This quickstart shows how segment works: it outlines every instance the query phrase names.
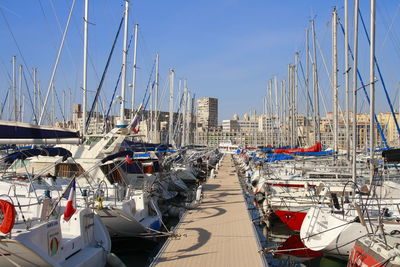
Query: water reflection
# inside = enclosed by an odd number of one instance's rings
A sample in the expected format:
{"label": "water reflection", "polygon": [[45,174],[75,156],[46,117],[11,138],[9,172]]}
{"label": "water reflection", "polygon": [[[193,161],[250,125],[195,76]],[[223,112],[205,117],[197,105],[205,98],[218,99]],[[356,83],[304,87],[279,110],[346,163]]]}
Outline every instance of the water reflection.
{"label": "water reflection", "polygon": [[330,266],[334,267],[338,266],[347,266],[347,262],[337,259],[324,256],[321,252],[311,250],[304,246],[301,240],[300,235],[289,228],[276,217],[272,217],[268,223],[269,227],[265,225],[258,225],[262,228],[262,232],[265,238],[265,246],[266,256],[270,267],[271,266],[308,266],[312,267],[321,266],[321,267]]}

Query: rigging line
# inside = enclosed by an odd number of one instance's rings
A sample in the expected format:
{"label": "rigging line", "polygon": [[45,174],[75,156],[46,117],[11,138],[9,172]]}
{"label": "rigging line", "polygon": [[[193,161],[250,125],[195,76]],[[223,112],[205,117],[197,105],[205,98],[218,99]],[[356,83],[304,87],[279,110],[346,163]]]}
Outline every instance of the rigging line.
{"label": "rigging line", "polygon": [[[377,117],[375,113],[374,115],[374,119],[376,123],[378,130],[381,136],[383,142],[386,148],[390,148],[389,147],[387,143],[386,138],[383,132]],[[364,83],[360,72],[358,67],[356,68],[357,75],[361,83],[364,94],[369,105],[370,103],[370,99],[366,90],[366,87]],[[350,56],[353,61],[354,61],[354,56],[351,48],[349,44],[347,44],[347,48],[349,51]],[[343,34],[345,33],[344,27],[343,26],[341,22],[339,20],[339,24]]]}
{"label": "rigging line", "polygon": [[[76,20],[75,14],[73,14],[72,19],[74,23],[72,24],[75,26],[76,32],[80,33],[78,35],[80,39],[81,42],[83,42],[83,34],[80,28],[79,28],[76,26],[81,24]],[[90,53],[90,51],[88,51],[88,56],[89,62],[93,70],[98,82],[100,79],[100,78],[97,71]],[[89,22],[88,21],[89,25],[90,25],[94,24]],[[104,108],[102,105],[103,110],[104,112]]]}
{"label": "rigging line", "polygon": [[[183,96],[183,92],[180,98],[180,102],[178,103],[180,103],[177,110],[178,118],[178,119],[174,132],[173,137],[175,138],[177,136],[179,128],[180,128],[181,118],[180,110],[182,106]],[[183,113],[182,116],[183,117]],[[181,119],[183,120],[183,118]]]}
{"label": "rigging line", "polygon": [[164,83],[164,86],[161,93],[161,101],[159,101],[159,104],[157,108],[158,112],[156,113],[159,113],[155,115],[157,115],[155,119],[157,122],[161,115],[162,110],[161,112],[161,107],[164,102],[163,101],[167,98],[164,98],[166,91],[167,87],[169,83],[168,79],[166,79]]}
{"label": "rigging line", "polygon": [[4,68],[4,72],[5,72],[8,79],[8,83],[11,87],[12,83],[12,78],[10,73],[9,72],[7,67],[2,58],[0,58],[1,63]]}
{"label": "rigging line", "polygon": [[[396,44],[394,44],[395,40],[393,40],[394,38],[393,34],[392,29],[395,22],[395,20],[399,11],[400,7],[400,5],[397,5],[397,8],[395,14],[394,14],[390,24],[388,27],[387,23],[388,24],[386,20],[385,22],[385,16],[383,15],[381,15],[382,19],[385,23],[386,28],[388,28],[384,38],[382,42],[381,50],[383,51],[386,43],[386,41],[390,34],[392,34],[391,36],[390,36],[393,43],[396,47]],[[397,52],[398,56],[399,54],[396,48],[395,51]]]}
{"label": "rigging line", "polygon": [[[65,120],[66,122],[66,119],[63,112],[62,108],[61,108],[62,106],[59,99],[57,92],[57,90],[54,90],[55,96],[58,104],[60,108],[61,114],[64,122]],[[55,118],[54,119],[55,121]]]}
{"label": "rigging line", "polygon": [[[48,18],[45,13],[41,0],[39,0],[39,3],[42,13],[43,16],[47,26],[47,30],[49,34],[49,36],[52,32],[50,29],[49,25],[50,25]],[[62,36],[62,31],[59,20],[55,11],[55,8],[53,4],[53,1],[49,1],[51,4],[55,18],[56,17],[58,28]],[[67,43],[67,51],[70,59],[74,68],[77,69],[76,65],[74,60],[72,60],[72,54],[68,45]],[[67,85],[67,87],[70,87],[69,84],[68,80],[66,79],[66,75],[63,69],[60,67],[61,68],[62,76],[64,80],[64,81]],[[57,48],[54,42],[52,42],[52,48],[55,50],[53,51],[57,51]],[[53,37],[52,40],[54,40]]]}
{"label": "rigging line", "polygon": [[[151,81],[151,80],[155,67],[156,59],[155,61],[154,59],[153,64],[149,78],[147,84],[145,93],[142,100],[142,103],[144,103],[146,98],[147,92],[148,92]],[[146,105],[145,108],[147,105],[146,103]],[[149,94],[150,96],[150,93]]]}
{"label": "rigging line", "polygon": [[[312,114],[314,111],[314,109],[309,90],[306,93],[306,97],[309,102],[311,109]],[[299,60],[299,63],[302,74],[304,81],[306,80],[304,71],[303,67],[302,62],[303,61]],[[305,91],[305,88],[304,89]]]}
{"label": "rigging line", "polygon": [[[323,65],[325,68],[331,89],[333,90],[332,82],[326,63],[325,58],[322,52],[322,50],[320,46],[320,44],[317,38],[316,39],[316,43],[319,50],[320,55],[323,63]],[[328,114],[327,107],[325,100],[326,96],[325,97],[325,92],[324,90],[320,90],[320,94],[323,96],[321,98],[323,103],[324,109],[326,114]],[[329,126],[332,133],[333,133],[333,126],[331,120],[329,120]],[[318,88],[322,88],[321,87],[318,79]]]}
{"label": "rigging line", "polygon": [[8,88],[4,101],[2,105],[0,116],[0,120],[2,118],[5,106],[6,106],[6,104],[10,90],[10,88]]}
{"label": "rigging line", "polygon": [[25,83],[29,99],[29,101],[31,105],[33,117],[33,121],[37,124],[37,117],[35,112],[33,103],[31,94],[29,89],[28,84],[25,73],[27,72],[25,71],[23,71],[23,76]]}
{"label": "rigging line", "polygon": [[51,77],[43,106],[39,119],[38,124],[40,125],[42,121],[43,116],[46,109],[47,102],[50,94],[51,88],[54,82],[54,79],[58,65],[62,50],[70,24],[70,20],[73,12],[76,0],[73,0],[72,3],[68,17],[66,26],[63,35],[60,46],[58,52],[56,60]]}
{"label": "rigging line", "polygon": [[[53,1],[49,1],[54,15],[56,19],[57,25],[60,33],[62,34],[62,30],[59,18],[56,12]],[[76,70],[77,68],[74,60],[71,59],[73,59],[71,51],[69,47],[68,42],[66,45],[67,51],[71,60],[72,64],[73,65]],[[68,83],[67,86],[69,87]]]}
{"label": "rigging line", "polygon": [[[50,1],[51,6],[55,17],[57,22],[58,28],[61,34],[62,34],[62,31],[60,22],[58,17],[55,11],[55,7],[54,6],[53,1]],[[49,22],[44,10],[41,0],[39,0],[39,4],[42,12],[42,14],[46,22],[47,26],[48,26],[49,26]],[[65,114],[64,114],[62,109],[60,108],[62,107],[59,100],[58,95],[56,90],[54,90],[58,104],[59,104],[60,109],[63,120],[66,121]],[[65,72],[62,70],[61,70],[63,74],[64,79],[67,85],[67,87],[70,87],[68,81],[65,77]],[[69,55],[70,59],[72,59],[72,55],[69,47],[67,44],[67,51]],[[76,69],[75,61],[71,60],[74,67]],[[53,48],[56,49],[56,47],[53,43]],[[48,27],[49,33],[51,32],[49,27]]]}
{"label": "rigging line", "polygon": [[[88,115],[88,117],[85,123],[85,127],[88,129],[91,119],[93,115],[93,112],[96,106],[104,81],[111,59],[115,49],[116,43],[118,39],[122,26],[124,19],[122,16],[119,26],[116,36],[115,36],[113,44],[107,60],[106,65],[101,78],[100,83],[96,91],[95,97],[93,101],[92,106]],[[130,42],[129,40],[129,45],[127,49],[126,53],[128,53],[130,45],[132,39],[132,35]]]}
{"label": "rigging line", "polygon": [[[27,70],[29,69],[25,59],[22,53],[22,51],[18,43],[7,19],[3,11],[3,9],[4,8],[0,7],[0,12],[4,20],[8,30],[17,48],[19,54],[22,59],[24,65]],[[31,80],[33,83],[33,78],[30,72],[28,72]]]}
{"label": "rigging line", "polygon": [[[388,94],[384,80],[378,63],[376,56],[374,56],[374,62],[380,78],[382,85],[384,89],[385,95],[389,105],[398,133],[398,134],[400,138],[400,127],[397,120],[390,98]],[[363,28],[366,35],[369,46],[371,45],[371,44],[368,32],[360,9],[359,8],[359,13]]]}
{"label": "rigging line", "polygon": [[107,112],[105,116],[103,127],[103,131],[104,131],[107,123],[108,123],[109,119],[109,114],[115,97],[116,91],[119,85],[120,80],[122,73],[122,65],[120,69],[120,70],[115,87],[113,93],[112,97],[111,97],[109,106],[108,107]]}
{"label": "rigging line", "polygon": [[[147,100],[146,101],[143,109],[147,109],[146,108],[149,102],[151,95],[151,93],[149,93],[148,97],[147,95]],[[155,82],[153,82],[151,87],[152,91],[153,91],[155,84]]]}
{"label": "rigging line", "polygon": [[[114,100],[117,88],[118,88],[122,73],[122,67],[124,66],[121,66],[117,81],[116,85],[114,89],[113,94],[111,98],[110,103],[108,107],[107,112],[105,116],[103,127],[103,132],[105,129],[106,125],[109,121],[109,114]],[[144,102],[144,99],[143,100]]]}

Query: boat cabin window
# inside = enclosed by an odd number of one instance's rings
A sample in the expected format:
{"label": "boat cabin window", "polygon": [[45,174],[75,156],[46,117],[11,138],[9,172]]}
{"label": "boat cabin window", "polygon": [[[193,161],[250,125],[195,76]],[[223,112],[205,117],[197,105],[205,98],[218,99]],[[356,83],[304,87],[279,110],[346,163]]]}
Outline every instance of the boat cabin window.
{"label": "boat cabin window", "polygon": [[128,174],[150,174],[156,172],[160,172],[160,165],[158,161],[159,160],[150,161],[148,160],[144,161],[136,160],[131,163],[132,164],[124,163],[120,167]]}
{"label": "boat cabin window", "polygon": [[95,143],[96,143],[102,139],[102,137],[89,137],[87,141],[86,140],[86,145],[91,145]]}
{"label": "boat cabin window", "polygon": [[110,139],[105,146],[104,149],[108,149],[114,142],[115,140],[116,142],[117,137],[111,137]]}
{"label": "boat cabin window", "polygon": [[100,166],[100,168],[103,172],[111,184],[117,183],[120,184],[125,184],[125,183],[122,178],[122,176],[119,169],[116,165],[115,163],[111,163],[109,164],[108,164]]}
{"label": "boat cabin window", "polygon": [[58,177],[63,177],[68,178],[76,176],[76,177],[79,176],[84,173],[84,169],[81,166],[81,165],[74,163],[60,163],[56,165],[55,170],[55,175]]}
{"label": "boat cabin window", "polygon": [[31,163],[31,159],[28,158],[24,160],[19,159],[15,160],[9,168],[9,170],[16,171],[18,169],[26,167],[24,166],[28,167]]}

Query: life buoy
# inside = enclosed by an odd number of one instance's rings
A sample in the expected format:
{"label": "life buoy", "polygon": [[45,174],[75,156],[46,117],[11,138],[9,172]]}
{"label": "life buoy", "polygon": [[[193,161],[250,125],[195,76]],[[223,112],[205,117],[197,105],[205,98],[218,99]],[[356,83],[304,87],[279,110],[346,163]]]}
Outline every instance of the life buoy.
{"label": "life buoy", "polygon": [[12,229],[14,225],[16,214],[16,212],[13,204],[9,202],[4,200],[0,200],[0,209],[3,214],[3,220],[1,224],[0,225],[0,232],[2,232],[4,234],[8,234]]}

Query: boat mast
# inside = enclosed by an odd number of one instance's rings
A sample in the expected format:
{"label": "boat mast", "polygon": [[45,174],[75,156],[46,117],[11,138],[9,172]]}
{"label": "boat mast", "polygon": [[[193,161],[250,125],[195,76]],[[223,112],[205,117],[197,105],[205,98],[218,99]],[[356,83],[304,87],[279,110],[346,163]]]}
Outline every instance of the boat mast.
{"label": "boat mast", "polygon": [[36,125],[37,123],[37,68],[33,68],[33,84],[34,82],[33,89],[33,96],[34,94],[33,101],[33,105],[34,113],[33,120],[34,118]]}
{"label": "boat mast", "polygon": [[[69,88],[68,103],[68,111],[69,117],[68,115],[67,119],[71,119],[72,121],[72,92],[71,88]],[[104,115],[103,118],[105,118]]]}
{"label": "boat mast", "polygon": [[186,112],[186,117],[185,119],[186,127],[185,144],[188,145],[190,144],[189,135],[190,137],[190,127],[191,109],[191,94],[188,90],[186,97],[186,107],[187,111]]}
{"label": "boat mast", "polygon": [[[269,80],[268,93],[269,97],[268,97],[269,115],[269,127],[270,143],[273,147],[274,146],[273,129],[273,125],[272,121],[273,117],[273,108],[272,91],[272,79]],[[250,113],[251,115],[251,112]]]}
{"label": "boat mast", "polygon": [[306,57],[305,55],[306,71],[305,85],[306,89],[306,119],[305,123],[306,123],[305,127],[306,133],[306,137],[307,145],[310,145],[308,144],[309,134],[309,118],[310,112],[309,93],[309,28],[306,28]]}
{"label": "boat mast", "polygon": [[353,47],[354,51],[353,68],[353,115],[352,130],[353,134],[352,139],[352,143],[353,147],[352,148],[353,152],[352,165],[352,179],[355,184],[356,180],[356,169],[357,165],[356,161],[357,137],[357,81],[358,47],[358,16],[359,0],[355,0],[354,5],[354,42]]}
{"label": "boat mast", "polygon": [[64,31],[63,34],[61,42],[57,55],[56,60],[51,76],[48,89],[47,90],[43,105],[41,105],[40,92],[40,90],[38,94],[39,98],[39,107],[43,106],[42,107],[41,112],[39,118],[38,124],[41,125],[43,117],[45,113],[47,104],[51,89],[52,84],[53,85],[56,73],[63,48],[68,30],[69,28],[70,22],[75,4],[76,0],[73,0],[68,17],[66,26]]}
{"label": "boat mast", "polygon": [[284,101],[285,91],[285,80],[282,80],[281,83],[281,96],[280,113],[280,146],[283,146],[284,140],[284,129],[283,131],[285,123],[284,108]]}
{"label": "boat mast", "polygon": [[289,139],[290,145],[293,149],[294,146],[293,137],[293,130],[294,132],[293,125],[293,82],[293,66],[291,65],[289,65],[289,78],[288,93],[289,99],[288,97],[289,105]]}
{"label": "boat mast", "polygon": [[17,116],[18,112],[17,105],[17,97],[16,80],[16,56],[12,56],[12,66],[13,70],[12,79],[12,90],[13,102],[13,106],[14,112],[13,110],[14,116],[14,121],[16,122],[18,117]]}
{"label": "boat mast", "polygon": [[337,51],[337,12],[335,7],[332,13],[332,77],[333,99],[333,110],[334,116],[333,120],[334,126],[333,130],[334,130],[333,136],[334,138],[334,157],[335,161],[338,153],[338,123],[339,125],[338,116],[338,74]]}
{"label": "boat mast", "polygon": [[129,9],[129,0],[125,0],[124,27],[124,37],[123,50],[122,67],[121,88],[120,110],[119,118],[119,122],[117,123],[117,127],[122,128],[126,128],[127,124],[125,120],[125,113],[124,115],[125,107],[125,102],[126,80],[126,74],[127,70],[126,66],[127,58],[127,53],[128,35],[128,31]]}
{"label": "boat mast", "polygon": [[83,61],[83,86],[82,90],[83,90],[82,111],[82,135],[83,137],[87,135],[86,122],[87,116],[86,112],[87,100],[87,64],[88,42],[88,20],[89,4],[89,0],[85,0],[84,9],[84,40]]}
{"label": "boat mast", "polygon": [[153,120],[154,126],[152,127],[154,132],[154,141],[157,142],[158,142],[158,104],[159,86],[159,55],[157,52],[156,57],[156,68],[155,87],[155,91],[154,100],[155,98],[154,105],[154,118]]}
{"label": "boat mast", "polygon": [[280,141],[275,139],[277,133],[276,129],[277,130],[279,123],[279,113],[278,96],[278,82],[276,74],[274,77],[274,87],[275,101],[274,118],[274,128],[273,132],[274,138],[274,145],[275,145]]}
{"label": "boat mast", "polygon": [[297,51],[295,54],[295,62],[293,76],[294,74],[294,84],[293,103],[294,106],[293,111],[293,136],[293,141],[295,145],[298,143],[298,133],[296,125],[297,125],[297,121],[298,103],[298,72],[299,58],[299,54]]}
{"label": "boat mast", "polygon": [[64,89],[63,91],[63,96],[62,103],[63,107],[62,105],[63,115],[63,121],[65,122],[67,120],[66,117],[66,93]]}
{"label": "boat mast", "polygon": [[375,29],[376,7],[376,0],[371,0],[370,28],[370,36],[371,40],[370,51],[370,94],[371,98],[370,109],[370,184],[371,186],[374,176],[374,172],[375,168],[374,163],[375,141],[375,124],[374,120],[375,114],[375,60],[374,62],[375,56]]}
{"label": "boat mast", "polygon": [[25,102],[25,95],[22,95],[21,110],[21,122],[23,122],[25,106],[24,104]]}
{"label": "boat mast", "polygon": [[19,91],[18,95],[19,99],[18,107],[19,121],[21,122],[23,121],[22,112],[22,88],[23,70],[23,66],[21,65],[19,65]]}
{"label": "boat mast", "polygon": [[186,106],[187,96],[186,98],[187,92],[187,81],[185,78],[184,83],[183,98],[183,102],[181,106],[182,112],[182,133],[181,142],[181,146],[185,146],[186,144],[185,145],[186,138],[185,140],[186,134]]}
{"label": "boat mast", "polygon": [[173,145],[173,115],[174,97],[174,78],[175,74],[173,69],[169,69],[170,87],[169,106],[169,144]]}
{"label": "boat mast", "polygon": [[53,82],[52,87],[52,105],[51,120],[51,124],[54,125],[55,119],[55,87]]}
{"label": "boat mast", "polygon": [[134,44],[133,63],[132,84],[132,88],[131,105],[131,113],[132,119],[134,115],[135,97],[136,77],[137,63],[137,59],[138,33],[138,24],[135,24],[134,27]]}
{"label": "boat mast", "polygon": [[313,70],[313,80],[314,102],[314,138],[315,142],[319,142],[321,141],[320,134],[320,122],[319,103],[319,99],[318,80],[317,67],[316,46],[316,34],[315,29],[314,20],[311,20],[312,29],[313,41],[313,66],[312,64]]}
{"label": "boat mast", "polygon": [[350,70],[349,65],[349,52],[348,45],[349,41],[348,30],[348,0],[344,0],[344,7],[345,23],[344,27],[345,27],[344,39],[345,61],[345,82],[346,100],[345,98],[346,106],[346,139],[347,159],[349,163],[350,161],[350,104],[349,100],[350,96],[349,83],[349,74]]}
{"label": "boat mast", "polygon": [[269,84],[267,83],[266,91],[264,99],[265,115],[265,135],[266,145],[270,145],[269,140],[268,122],[268,103],[267,99],[268,95],[268,88]]}

